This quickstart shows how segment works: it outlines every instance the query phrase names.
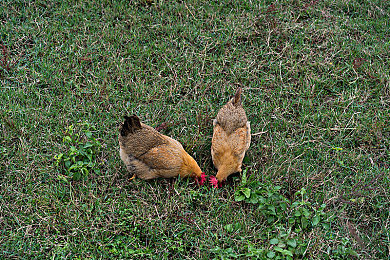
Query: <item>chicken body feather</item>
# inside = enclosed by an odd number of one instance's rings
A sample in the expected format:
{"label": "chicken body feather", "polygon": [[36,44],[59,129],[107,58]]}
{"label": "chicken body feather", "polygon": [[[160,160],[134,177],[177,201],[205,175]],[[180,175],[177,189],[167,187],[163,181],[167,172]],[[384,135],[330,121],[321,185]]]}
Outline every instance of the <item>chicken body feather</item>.
{"label": "chicken body feather", "polygon": [[241,88],[239,88],[233,98],[219,110],[216,118],[213,123],[214,128],[212,141],[211,152],[212,158],[214,165],[218,170],[216,177],[219,182],[223,181],[230,175],[236,172],[241,172],[242,162],[246,152],[249,148],[251,139],[251,134],[250,123],[247,119],[245,111],[242,106],[241,101]]}
{"label": "chicken body feather", "polygon": [[179,176],[184,177],[200,177],[202,172],[195,160],[187,153],[179,142],[167,136],[161,134],[151,127],[140,122],[137,116],[125,117],[125,121],[120,128],[119,140],[120,148],[120,157],[125,164],[129,172],[134,174],[141,179],[151,179],[161,177],[167,178]]}

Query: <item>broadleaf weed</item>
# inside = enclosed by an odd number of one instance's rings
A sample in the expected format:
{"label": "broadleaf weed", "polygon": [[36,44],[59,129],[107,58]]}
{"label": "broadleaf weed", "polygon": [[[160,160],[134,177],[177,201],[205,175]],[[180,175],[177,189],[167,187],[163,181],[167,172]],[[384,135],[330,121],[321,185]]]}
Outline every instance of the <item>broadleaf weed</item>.
{"label": "broadleaf weed", "polygon": [[92,169],[96,174],[100,173],[97,160],[97,155],[103,146],[92,134],[93,127],[87,123],[82,123],[77,126],[81,129],[77,129],[72,125],[67,127],[62,142],[69,148],[66,152],[57,154],[54,158],[55,160],[55,164],[65,176],[59,178],[63,180],[71,179],[76,181],[87,177]]}

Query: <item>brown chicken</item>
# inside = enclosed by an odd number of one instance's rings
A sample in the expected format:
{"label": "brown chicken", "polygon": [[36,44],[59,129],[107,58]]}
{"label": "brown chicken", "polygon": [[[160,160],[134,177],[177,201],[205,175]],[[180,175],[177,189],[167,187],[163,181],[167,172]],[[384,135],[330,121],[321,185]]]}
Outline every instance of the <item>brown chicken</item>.
{"label": "brown chicken", "polygon": [[225,105],[219,111],[216,118],[213,123],[214,127],[211,150],[212,159],[215,166],[218,170],[216,177],[217,181],[211,177],[212,184],[216,187],[218,182],[221,182],[233,173],[242,171],[241,167],[244,156],[250,145],[251,138],[250,127],[250,123],[247,119],[246,115],[241,103],[241,97],[242,87],[238,88],[234,97]]}
{"label": "brown chicken", "polygon": [[202,171],[196,162],[183,148],[179,142],[167,136],[161,134],[151,127],[140,122],[139,118],[134,115],[129,117],[125,116],[125,121],[119,129],[120,157],[127,167],[128,171],[134,174],[141,179],[151,179],[160,177],[167,178],[178,176],[185,177],[202,177]]}

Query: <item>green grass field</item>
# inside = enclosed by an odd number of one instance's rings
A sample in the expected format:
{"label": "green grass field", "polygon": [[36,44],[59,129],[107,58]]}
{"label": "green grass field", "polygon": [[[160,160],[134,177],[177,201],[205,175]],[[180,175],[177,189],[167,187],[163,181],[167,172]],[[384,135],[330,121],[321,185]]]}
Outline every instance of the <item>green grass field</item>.
{"label": "green grass field", "polygon": [[[390,259],[390,1],[367,1],[330,0],[320,1],[230,1],[166,1],[158,0],[116,1],[2,0],[0,7],[0,259],[152,259]],[[143,122],[154,127],[163,126],[161,132],[180,141],[207,174],[215,174],[210,153],[213,119],[221,106],[227,102],[239,85],[243,87],[243,103],[252,127],[252,142],[244,162],[245,176],[232,176],[223,188],[198,187],[192,179],[131,180],[118,153],[117,127],[125,115],[137,114]],[[70,158],[75,151],[88,151],[91,156],[85,167],[80,164],[88,155],[76,157],[75,166],[85,169],[74,179],[62,164],[56,165],[56,157],[61,154]]]}

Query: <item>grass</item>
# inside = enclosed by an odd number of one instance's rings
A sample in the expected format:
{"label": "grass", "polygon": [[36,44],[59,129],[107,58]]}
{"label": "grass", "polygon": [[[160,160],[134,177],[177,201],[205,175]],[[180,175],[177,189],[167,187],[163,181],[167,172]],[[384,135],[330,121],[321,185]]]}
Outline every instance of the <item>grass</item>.
{"label": "grass", "polygon": [[[390,257],[390,183],[389,179],[390,131],[390,70],[389,66],[390,28],[390,4],[386,1],[172,1],[85,1],[5,0],[0,3],[0,89],[0,258],[70,258],[75,259],[136,258],[225,259],[251,257],[281,259],[289,256],[288,250],[297,259],[386,259]],[[244,87],[243,102],[254,133],[244,166],[249,179],[247,183],[238,177],[231,178],[226,186],[218,190],[196,186],[193,180],[131,180],[118,154],[117,126],[124,116],[134,113],[154,128],[166,123],[161,132],[179,140],[207,174],[215,174],[210,155],[213,117],[238,86]],[[102,145],[96,156],[95,169],[79,181],[65,181],[63,169],[55,165],[55,155],[68,153],[70,145],[62,140],[72,125],[82,132],[82,124],[94,126],[93,134]],[[288,200],[285,208],[280,208],[280,201]],[[249,201],[259,195],[264,201]]]}

